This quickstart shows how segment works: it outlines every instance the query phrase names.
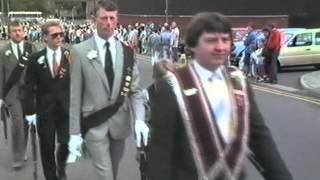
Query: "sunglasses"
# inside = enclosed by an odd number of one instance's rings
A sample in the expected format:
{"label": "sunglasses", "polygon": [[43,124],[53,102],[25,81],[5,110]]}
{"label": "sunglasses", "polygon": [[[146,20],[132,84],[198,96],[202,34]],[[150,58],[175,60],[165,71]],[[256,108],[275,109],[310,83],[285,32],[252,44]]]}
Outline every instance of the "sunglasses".
{"label": "sunglasses", "polygon": [[58,33],[54,33],[50,35],[53,39],[57,38],[59,36],[63,38],[64,36],[64,32],[56,32]]}

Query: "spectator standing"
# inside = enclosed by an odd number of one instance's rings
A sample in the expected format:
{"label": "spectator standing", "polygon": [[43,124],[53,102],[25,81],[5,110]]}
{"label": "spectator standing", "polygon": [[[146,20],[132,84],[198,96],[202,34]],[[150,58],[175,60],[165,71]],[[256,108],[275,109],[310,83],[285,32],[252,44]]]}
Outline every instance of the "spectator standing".
{"label": "spectator standing", "polygon": [[270,34],[265,46],[265,51],[269,53],[267,53],[268,55],[267,60],[266,60],[268,64],[268,70],[267,70],[269,78],[270,78],[270,83],[277,83],[277,79],[278,63],[278,57],[280,52],[281,46],[281,32],[277,30],[275,26],[273,24],[269,24],[270,25],[267,25],[268,30],[269,28]]}

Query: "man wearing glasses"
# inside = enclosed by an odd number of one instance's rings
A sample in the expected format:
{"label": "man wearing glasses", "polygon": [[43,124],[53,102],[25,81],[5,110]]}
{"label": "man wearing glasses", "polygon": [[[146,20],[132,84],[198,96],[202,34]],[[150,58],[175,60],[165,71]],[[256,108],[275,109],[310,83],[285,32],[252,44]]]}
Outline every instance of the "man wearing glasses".
{"label": "man wearing glasses", "polygon": [[[49,21],[42,25],[42,32],[43,38],[46,44],[45,48],[31,56],[31,61],[27,69],[26,76],[26,89],[28,96],[28,108],[26,109],[27,119],[31,121],[36,119],[40,144],[40,148],[43,170],[46,180],[66,180],[66,175],[65,168],[68,155],[69,127],[69,117],[68,113],[69,107],[69,84],[70,80],[69,75],[69,51],[63,48],[64,34],[63,29],[59,22]],[[56,138],[58,143],[56,148]]]}

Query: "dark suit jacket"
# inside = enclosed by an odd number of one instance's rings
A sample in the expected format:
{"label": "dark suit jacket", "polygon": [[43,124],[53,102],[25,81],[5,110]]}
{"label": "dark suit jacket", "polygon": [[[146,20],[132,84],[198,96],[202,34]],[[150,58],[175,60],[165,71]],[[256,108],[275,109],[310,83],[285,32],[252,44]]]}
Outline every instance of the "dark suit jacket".
{"label": "dark suit jacket", "polygon": [[[151,142],[148,163],[148,175],[150,180],[198,180],[197,172],[186,133],[177,104],[175,96],[166,81],[158,81],[156,92],[153,95],[151,103]],[[291,175],[281,157],[272,138],[271,134],[262,117],[254,100],[253,93],[250,89],[249,91],[250,105],[250,134],[249,147],[254,153],[259,164],[264,168],[264,172],[262,174],[266,180],[290,180],[292,179]],[[242,177],[238,179],[244,179]]]}
{"label": "dark suit jacket", "polygon": [[60,64],[60,72],[62,68],[66,71],[63,76],[57,76],[54,78],[52,77],[50,69],[46,55],[46,47],[44,49],[36,53],[31,55],[31,60],[26,73],[26,83],[27,103],[26,113],[29,115],[35,113],[41,117],[50,117],[50,113],[53,108],[58,107],[62,107],[63,112],[68,114],[69,110],[70,85],[69,64],[68,55],[69,57],[69,51],[65,49],[62,49],[62,56]]}

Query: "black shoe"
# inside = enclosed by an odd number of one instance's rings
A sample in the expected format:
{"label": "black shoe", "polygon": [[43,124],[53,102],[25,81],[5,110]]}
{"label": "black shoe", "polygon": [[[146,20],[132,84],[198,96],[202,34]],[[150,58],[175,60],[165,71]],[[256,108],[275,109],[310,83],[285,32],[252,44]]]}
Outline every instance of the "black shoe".
{"label": "black shoe", "polygon": [[22,169],[25,165],[24,161],[15,161],[12,166],[12,167],[14,170],[18,170]]}
{"label": "black shoe", "polygon": [[67,178],[66,173],[64,169],[59,169],[58,172],[58,180],[67,180]]}

